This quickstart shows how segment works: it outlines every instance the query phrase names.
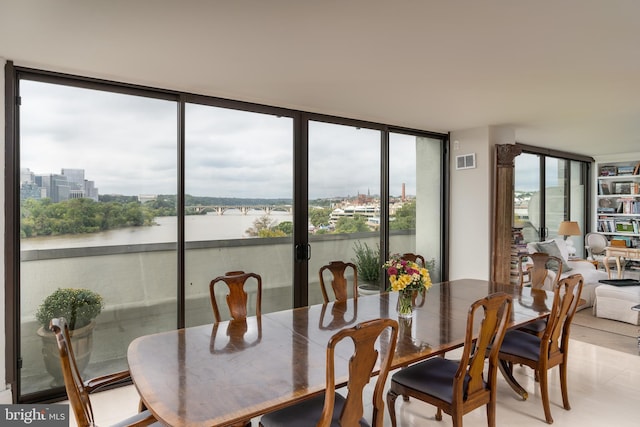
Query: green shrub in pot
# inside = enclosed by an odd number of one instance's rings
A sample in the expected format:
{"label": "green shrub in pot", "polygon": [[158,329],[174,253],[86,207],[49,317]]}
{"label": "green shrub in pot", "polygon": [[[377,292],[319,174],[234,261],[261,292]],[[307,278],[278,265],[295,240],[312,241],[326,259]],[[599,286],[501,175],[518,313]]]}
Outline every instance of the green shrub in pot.
{"label": "green shrub in pot", "polygon": [[80,288],[59,288],[44,299],[36,313],[36,319],[47,331],[49,327],[49,323],[52,318],[65,317],[71,330],[82,328],[87,325],[99,315],[104,305],[102,296],[92,290]]}
{"label": "green shrub in pot", "polygon": [[355,259],[352,260],[356,265],[358,272],[358,279],[360,283],[367,283],[373,285],[378,285],[380,280],[381,271],[380,254],[379,246],[372,248],[368,246],[366,242],[355,241],[354,245]]}

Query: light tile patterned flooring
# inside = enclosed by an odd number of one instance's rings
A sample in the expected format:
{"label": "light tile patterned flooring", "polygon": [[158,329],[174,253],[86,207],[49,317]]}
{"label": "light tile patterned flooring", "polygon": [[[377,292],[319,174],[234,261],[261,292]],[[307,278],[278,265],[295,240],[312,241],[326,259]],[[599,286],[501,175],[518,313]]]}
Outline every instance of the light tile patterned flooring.
{"label": "light tile patterned flooring", "polygon": [[[599,427],[603,426],[632,427],[640,426],[640,356],[578,341],[572,340],[570,345],[569,388],[569,398],[572,408],[569,412],[563,409],[560,391],[558,369],[554,368],[549,374],[551,409],[555,426]],[[534,380],[532,371],[524,367],[515,367],[516,378],[530,394],[528,400],[523,401],[511,390],[502,377],[498,374],[497,426],[538,427],[546,425],[540,398],[539,385]],[[133,386],[93,394],[92,400],[98,425],[110,425],[137,411],[138,396]],[[448,427],[452,425],[450,418],[445,413],[441,422],[435,420],[435,408],[413,399],[407,403],[398,398],[396,405],[399,427],[412,427],[433,426]],[[485,409],[480,408],[464,416],[464,426],[487,426]],[[391,425],[385,409],[385,427]],[[258,426],[258,420],[254,419],[253,426]],[[367,410],[370,417],[370,404]],[[76,426],[73,419],[71,425]]]}

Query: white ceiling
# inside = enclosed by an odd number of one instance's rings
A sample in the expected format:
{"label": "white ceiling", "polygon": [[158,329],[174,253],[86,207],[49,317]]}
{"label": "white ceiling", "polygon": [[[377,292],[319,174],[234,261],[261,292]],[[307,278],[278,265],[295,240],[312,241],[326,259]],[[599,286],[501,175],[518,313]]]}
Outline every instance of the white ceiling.
{"label": "white ceiling", "polygon": [[514,126],[518,142],[595,156],[640,151],[640,1],[630,0],[448,0],[321,0],[218,1],[128,0],[93,1],[79,0],[0,0],[0,56],[20,65],[185,91],[441,132],[496,125]]}

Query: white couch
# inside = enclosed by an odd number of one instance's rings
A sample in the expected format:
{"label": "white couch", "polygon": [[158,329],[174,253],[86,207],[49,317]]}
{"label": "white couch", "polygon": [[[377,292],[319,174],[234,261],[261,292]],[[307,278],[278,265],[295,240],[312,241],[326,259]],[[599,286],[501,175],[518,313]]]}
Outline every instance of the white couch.
{"label": "white couch", "polygon": [[[584,260],[571,260],[569,257],[566,242],[560,237],[553,240],[556,244],[562,257],[566,263],[571,269],[567,271],[563,270],[561,278],[564,278],[574,274],[582,274],[584,281],[581,297],[586,303],[578,307],[579,310],[593,306],[595,302],[595,288],[601,285],[598,280],[607,279],[608,275],[605,271],[597,269],[590,261]],[[551,290],[551,284],[555,278],[555,272],[551,271],[545,280],[544,289]],[[529,253],[540,252],[536,242],[527,243],[527,249]],[[551,242],[547,240],[545,243]]]}

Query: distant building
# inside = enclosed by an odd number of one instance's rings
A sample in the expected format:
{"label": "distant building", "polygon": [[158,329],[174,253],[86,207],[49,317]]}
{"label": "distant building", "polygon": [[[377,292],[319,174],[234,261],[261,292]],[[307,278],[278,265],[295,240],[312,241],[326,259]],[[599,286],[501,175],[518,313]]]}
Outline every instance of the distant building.
{"label": "distant building", "polygon": [[21,200],[32,198],[36,199],[45,198],[49,198],[55,203],[71,199],[84,198],[88,198],[98,201],[99,194],[94,182],[84,179],[85,169],[75,169],[63,168],[60,174],[48,174],[36,175],[27,168],[22,168],[20,174],[20,194]]}
{"label": "distant building", "polygon": [[139,195],[138,196],[138,201],[143,204],[146,202],[153,201],[157,200],[157,195],[155,194],[141,194]]}

